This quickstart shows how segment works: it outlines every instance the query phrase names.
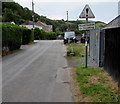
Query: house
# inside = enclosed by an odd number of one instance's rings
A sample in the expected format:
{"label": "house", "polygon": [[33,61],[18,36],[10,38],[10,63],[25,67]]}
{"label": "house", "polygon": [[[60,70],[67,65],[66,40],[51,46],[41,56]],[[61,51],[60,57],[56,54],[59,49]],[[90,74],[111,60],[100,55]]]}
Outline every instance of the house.
{"label": "house", "polygon": [[[34,28],[33,27],[33,21],[25,21],[24,23],[19,26],[21,26],[26,27],[30,29]],[[42,26],[38,25],[35,23],[34,22],[34,27],[36,27],[40,29],[43,29]]]}
{"label": "house", "polygon": [[47,32],[52,32],[53,30],[53,26],[51,25],[47,25],[47,24],[40,21],[39,21],[35,24],[42,26],[43,30],[45,30]]}
{"label": "house", "polygon": [[[53,30],[53,26],[52,25],[48,25],[40,21],[34,23],[34,27],[36,27],[40,29],[42,29],[47,32],[52,32]],[[33,27],[33,22],[31,21],[25,21],[25,23],[24,23],[20,26],[24,26],[30,29],[34,28]]]}

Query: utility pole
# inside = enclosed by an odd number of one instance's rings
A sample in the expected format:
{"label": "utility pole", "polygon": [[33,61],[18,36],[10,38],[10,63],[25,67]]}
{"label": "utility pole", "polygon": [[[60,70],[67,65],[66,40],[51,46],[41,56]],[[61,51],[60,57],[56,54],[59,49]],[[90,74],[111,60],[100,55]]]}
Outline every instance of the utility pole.
{"label": "utility pole", "polygon": [[[69,25],[68,23],[67,30],[68,32],[69,30]],[[68,21],[68,10],[67,12],[67,23]]]}
{"label": "utility pole", "polygon": [[68,10],[67,12],[67,23],[68,21]]}
{"label": "utility pole", "polygon": [[32,1],[32,13],[33,25],[33,31],[34,29],[34,19],[35,21],[34,16],[34,4],[33,0]]}
{"label": "utility pole", "polygon": [[[85,42],[86,46],[85,44],[86,50],[86,57],[84,58],[86,58],[85,62],[85,66],[87,69],[87,63],[88,51],[88,30],[86,30],[86,37]],[[88,22],[88,13],[89,9],[87,7],[86,9],[86,25]]]}

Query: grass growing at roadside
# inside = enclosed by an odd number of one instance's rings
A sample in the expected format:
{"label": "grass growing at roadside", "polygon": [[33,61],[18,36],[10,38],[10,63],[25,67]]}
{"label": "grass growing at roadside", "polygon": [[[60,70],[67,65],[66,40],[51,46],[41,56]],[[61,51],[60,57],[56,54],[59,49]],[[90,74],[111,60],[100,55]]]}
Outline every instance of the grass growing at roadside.
{"label": "grass growing at roadside", "polygon": [[67,48],[67,56],[70,56],[70,53],[74,53],[75,56],[79,56],[84,57],[85,50],[84,49],[84,44],[70,43],[72,44],[66,44]]}
{"label": "grass growing at roadside", "polygon": [[[68,61],[70,65],[73,63],[74,63],[74,68],[76,69],[72,72],[75,81],[74,86],[75,87],[79,89],[74,92],[74,93],[76,96],[73,97],[78,100],[75,101],[86,102],[118,102],[118,88],[117,83],[113,81],[112,77],[110,76],[109,75],[104,69],[100,68],[95,69],[90,67],[86,68],[82,66],[84,66],[84,62],[85,50],[84,44],[80,44],[75,43],[71,44],[67,44],[67,56],[71,56],[70,53],[74,53],[76,55],[68,58],[69,59]],[[77,93],[79,94],[76,95],[76,93]]]}
{"label": "grass growing at roadside", "polygon": [[106,77],[101,74],[105,73],[105,71],[104,70],[99,68],[100,69],[95,69],[88,67],[90,68],[78,67],[77,66],[76,73],[76,77],[79,84],[80,90],[84,97],[85,96],[92,98],[91,101],[92,102],[116,102],[118,101],[117,97],[118,99],[118,90],[113,84],[113,86],[109,84],[110,82],[109,78]]}

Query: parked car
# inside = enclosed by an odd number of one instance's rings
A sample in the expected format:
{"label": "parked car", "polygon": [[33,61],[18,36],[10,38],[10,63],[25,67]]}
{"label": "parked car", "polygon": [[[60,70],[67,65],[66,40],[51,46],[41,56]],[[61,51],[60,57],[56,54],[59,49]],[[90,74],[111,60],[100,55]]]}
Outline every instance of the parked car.
{"label": "parked car", "polygon": [[64,35],[64,44],[69,43],[77,42],[76,41],[76,39],[75,32],[71,31],[72,32],[65,32]]}

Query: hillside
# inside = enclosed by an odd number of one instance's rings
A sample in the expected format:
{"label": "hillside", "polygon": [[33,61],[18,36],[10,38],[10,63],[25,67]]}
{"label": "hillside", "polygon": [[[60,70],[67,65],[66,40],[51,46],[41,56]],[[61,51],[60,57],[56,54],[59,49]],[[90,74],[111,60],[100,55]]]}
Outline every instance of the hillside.
{"label": "hillside", "polygon": [[[23,23],[27,20],[32,20],[32,11],[27,8],[28,7],[23,8],[20,4],[13,2],[4,2],[2,5],[2,17],[3,15],[2,20],[4,22],[14,22],[19,25]],[[53,31],[59,31],[63,32],[66,31],[67,28],[69,28],[69,30],[77,30],[78,28],[78,24],[85,23],[85,20],[67,21],[69,22],[64,21],[63,19],[61,20],[53,20],[46,18],[48,17],[37,15],[39,14],[35,13],[35,22],[40,21],[46,23],[48,25],[53,25]],[[89,21],[91,22],[95,22],[97,23],[97,27],[100,27],[105,25],[105,23],[98,21]]]}

